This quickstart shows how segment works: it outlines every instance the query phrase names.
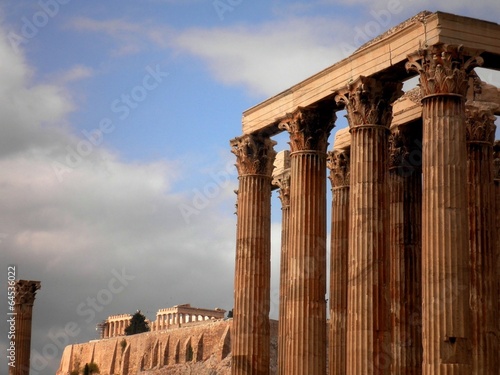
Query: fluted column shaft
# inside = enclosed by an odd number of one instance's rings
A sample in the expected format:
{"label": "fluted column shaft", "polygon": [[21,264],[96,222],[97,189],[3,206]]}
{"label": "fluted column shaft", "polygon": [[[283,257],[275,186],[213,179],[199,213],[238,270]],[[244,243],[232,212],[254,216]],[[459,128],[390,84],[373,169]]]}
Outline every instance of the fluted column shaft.
{"label": "fluted column shaft", "polygon": [[347,108],[351,137],[350,168],[350,209],[351,213],[349,233],[348,279],[347,352],[347,374],[355,375],[388,374],[390,366],[390,317],[388,261],[388,215],[387,150],[388,124],[392,113],[390,104],[400,93],[401,84],[383,83],[370,78],[361,77],[348,87],[347,96],[339,96],[338,100],[344,102]]}
{"label": "fluted column shaft", "polygon": [[495,117],[490,110],[469,105],[466,110],[467,160],[467,176],[471,273],[470,296],[472,331],[472,375],[493,375],[498,371],[499,361],[499,352],[497,332],[498,311],[497,264],[495,245],[495,215],[494,183],[492,171],[493,157],[493,145],[495,129]]}
{"label": "fluted column shaft", "polygon": [[30,375],[30,369],[31,336],[32,324],[32,312],[36,293],[40,288],[40,281],[17,280],[15,286],[16,293],[15,298],[14,314],[15,324],[15,367],[9,366],[9,375]]}
{"label": "fluted column shaft", "polygon": [[407,67],[419,73],[423,99],[423,181],[422,284],[423,306],[423,374],[428,375],[472,374],[471,335],[471,318],[469,302],[469,244],[466,178],[466,162],[467,154],[465,134],[465,110],[464,99],[468,86],[468,73],[476,65],[477,59],[467,59],[467,53],[460,47],[437,45],[410,56]]}
{"label": "fluted column shaft", "polygon": [[[278,327],[278,358],[277,362],[279,375],[285,375],[286,345],[288,330],[287,323],[288,319],[287,296],[289,275],[288,268],[288,247],[289,225],[290,199],[290,167],[278,176],[273,176],[273,185],[279,186],[279,195],[282,205],[282,218],[281,241],[280,270],[279,314]],[[289,154],[285,152],[285,159],[287,156],[289,161]]]}
{"label": "fluted column shaft", "polygon": [[286,352],[285,375],[297,375],[326,374],[326,347],[327,343],[326,326],[326,157],[327,140],[335,117],[333,110],[315,108],[305,109],[300,108],[280,125],[290,132],[291,158],[290,199],[290,214],[288,247],[289,255],[289,283],[287,297],[287,307],[289,311],[287,322],[289,331]]}
{"label": "fluted column shaft", "polygon": [[422,259],[423,283],[423,322],[424,374],[471,374],[471,334],[469,300],[469,262],[466,187],[466,156],[463,97],[442,95],[424,99],[423,164],[423,255]]}
{"label": "fluted column shaft", "polygon": [[237,155],[237,165],[239,176],[239,183],[237,207],[238,222],[237,226],[235,284],[235,303],[233,313],[232,352],[232,375],[264,375],[269,374],[270,356],[270,325],[269,321],[270,299],[270,280],[271,234],[270,226],[271,210],[271,173],[275,153],[272,147],[274,143],[269,138],[253,135],[249,135],[232,140],[232,151]]}
{"label": "fluted column shaft", "polygon": [[421,288],[421,220],[422,184],[420,164],[421,160],[421,150],[414,146],[418,144],[416,139],[411,139],[401,129],[394,129],[390,137],[389,187],[390,193],[390,261],[391,319],[392,328],[391,339],[391,351],[392,355],[391,370],[391,375],[414,375],[421,374],[422,349]]}
{"label": "fluted column shaft", "polygon": [[[500,295],[500,140],[496,140],[494,143],[493,152],[493,165],[494,187],[495,213],[496,211],[495,220],[495,230],[496,236],[495,249],[495,254],[497,261],[496,265],[497,275],[497,295]],[[500,319],[497,319],[497,337],[500,341]],[[497,300],[497,311],[500,311],[500,300]]]}
{"label": "fluted column shaft", "polygon": [[329,375],[346,375],[346,345],[347,301],[347,276],[348,254],[349,220],[350,174],[349,163],[349,151],[334,150],[328,153],[327,163],[330,170],[330,179],[332,186],[332,209],[330,259],[330,294],[329,299],[330,305],[329,351]]}

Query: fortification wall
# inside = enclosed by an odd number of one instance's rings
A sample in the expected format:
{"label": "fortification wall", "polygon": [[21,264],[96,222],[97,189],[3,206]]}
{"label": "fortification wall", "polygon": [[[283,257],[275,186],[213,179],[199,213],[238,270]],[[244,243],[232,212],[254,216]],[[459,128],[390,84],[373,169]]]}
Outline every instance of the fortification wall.
{"label": "fortification wall", "polygon": [[[153,375],[190,373],[194,368],[197,374],[230,374],[230,361],[231,333],[232,319],[207,322],[203,324],[127,336],[116,337],[93,341],[86,343],[70,345],[65,348],[57,375],[69,375],[72,371],[83,368],[86,363],[95,362],[99,367],[101,375],[117,375],[148,374]],[[271,344],[272,370],[276,368],[276,353],[277,321],[271,321]]]}

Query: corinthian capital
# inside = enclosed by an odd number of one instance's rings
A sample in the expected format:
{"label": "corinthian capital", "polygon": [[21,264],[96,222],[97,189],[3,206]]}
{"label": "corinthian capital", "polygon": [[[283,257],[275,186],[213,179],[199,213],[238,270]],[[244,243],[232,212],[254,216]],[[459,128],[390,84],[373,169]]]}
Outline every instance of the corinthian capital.
{"label": "corinthian capital", "polygon": [[334,150],[327,153],[327,166],[330,170],[329,178],[331,182],[333,188],[345,186],[349,186],[350,182],[350,160],[349,151],[345,150]]}
{"label": "corinthian capital", "polygon": [[282,204],[282,208],[288,208],[290,203],[290,184],[291,172],[290,151],[285,150],[278,153],[275,159],[274,168],[272,175],[272,185],[279,187],[279,198]]}
{"label": "corinthian capital", "polygon": [[496,118],[493,113],[493,110],[499,106],[492,102],[490,106],[485,103],[478,102],[466,106],[466,138],[469,143],[486,143],[493,144],[496,130],[495,122]]}
{"label": "corinthian capital", "polygon": [[15,300],[15,304],[20,305],[33,305],[35,298],[36,292],[41,288],[41,283],[38,281],[18,280],[15,285],[16,295]]}
{"label": "corinthian capital", "polygon": [[337,95],[335,99],[337,103],[345,105],[348,114],[349,124],[352,127],[360,125],[376,125],[389,126],[392,115],[392,102],[402,95],[402,83],[396,82],[386,82],[377,80],[371,77],[360,76],[358,79],[348,85],[346,93]]}
{"label": "corinthian capital", "polygon": [[290,173],[290,169],[280,175],[274,177],[272,183],[279,188],[279,198],[282,204],[282,208],[287,208],[290,204],[290,180],[291,176]]}
{"label": "corinthian capital", "polygon": [[279,128],[288,131],[290,135],[290,147],[292,152],[297,151],[308,151],[312,150],[317,151],[326,152],[328,144],[328,138],[336,120],[336,115],[333,110],[321,109],[317,107],[304,108],[300,107],[294,112],[286,115],[279,124]]}
{"label": "corinthian capital", "polygon": [[269,137],[257,134],[251,134],[249,135],[244,135],[233,139],[230,143],[233,152],[236,156],[237,160],[236,165],[238,172],[240,176],[252,174],[263,175],[270,177],[273,169],[273,164],[276,153],[273,147],[277,143],[269,138]]}
{"label": "corinthian capital", "polygon": [[483,62],[478,51],[467,51],[461,46],[442,44],[437,44],[426,49],[420,50],[408,56],[408,61],[406,64],[406,70],[417,72],[420,76],[420,86],[424,97],[429,95],[438,94],[457,94],[465,97],[467,92],[469,75],[474,67],[481,66]]}

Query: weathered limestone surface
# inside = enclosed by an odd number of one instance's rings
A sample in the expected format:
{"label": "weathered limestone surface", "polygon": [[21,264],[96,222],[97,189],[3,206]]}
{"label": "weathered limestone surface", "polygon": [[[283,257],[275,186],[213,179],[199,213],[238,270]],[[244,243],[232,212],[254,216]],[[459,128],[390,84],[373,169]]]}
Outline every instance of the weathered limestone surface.
{"label": "weathered limestone surface", "polygon": [[412,124],[405,128],[399,126],[393,127],[389,142],[390,157],[389,162],[390,216],[390,262],[391,320],[392,331],[391,350],[391,374],[417,375],[422,373],[421,364],[422,360],[421,275],[421,203],[422,193],[421,162],[422,158],[419,131],[422,127]]}
{"label": "weathered limestone surface", "polygon": [[16,295],[15,296],[15,314],[16,323],[15,340],[16,356],[15,367],[9,367],[9,375],[29,375],[31,344],[32,318],[33,308],[36,292],[40,289],[41,285],[40,281],[17,280],[15,284]]}
{"label": "weathered limestone surface", "polygon": [[[497,259],[497,295],[500,295],[500,140],[495,140],[493,150],[494,151],[493,156],[494,161],[493,163],[494,189],[495,209],[496,215],[495,219],[496,227],[496,250],[495,255]],[[497,319],[497,339],[500,340],[500,319]],[[500,312],[500,300],[497,300],[496,309]]]}
{"label": "weathered limestone surface", "polygon": [[109,316],[103,324],[102,329],[102,338],[121,336],[125,335],[125,330],[128,326],[133,315],[127,314],[121,314],[119,315],[115,315]]}
{"label": "weathered limestone surface", "polygon": [[[125,374],[160,375],[168,374],[227,375],[231,374],[231,336],[232,320],[221,320],[182,328],[174,328],[159,332],[151,332],[129,336],[97,340],[86,343],[70,345],[65,348],[58,371],[55,375],[66,375],[77,368],[82,368],[87,363],[94,362],[99,366],[100,375]],[[276,375],[277,321],[271,321],[271,359],[270,374]],[[189,346],[192,350],[192,356],[190,353]]]}
{"label": "weathered limestone surface", "polygon": [[[408,91],[399,99],[394,103],[393,110],[393,117],[391,125],[392,126],[404,125],[415,121],[419,121],[422,117],[422,107],[421,102],[422,96],[420,88],[417,87]],[[472,72],[469,81],[469,89],[467,93],[467,101],[473,101],[478,105],[482,105],[481,102],[490,107],[492,103],[500,104],[500,89],[482,80]],[[494,106],[491,109],[495,115],[500,115],[500,106]]]}
{"label": "weathered limestone surface", "polygon": [[285,374],[290,375],[326,374],[326,346],[327,342],[326,327],[326,303],[325,299],[326,287],[326,158],[327,140],[336,119],[332,108],[317,108],[300,109],[282,119],[281,125],[290,135],[291,155],[290,200],[290,214],[288,248],[288,260],[289,278],[287,306],[288,311],[287,322],[289,334],[286,351]]}
{"label": "weathered limestone surface", "polygon": [[233,375],[264,375],[269,373],[270,349],[269,339],[270,281],[271,236],[270,225],[271,176],[275,154],[273,148],[274,142],[263,136],[251,135],[238,138],[232,141],[232,151],[236,155],[239,180],[237,211],[238,218],[235,281],[234,285],[235,301],[233,313],[235,335],[232,343],[233,361]]}
{"label": "weathered limestone surface", "polygon": [[[500,70],[500,25],[494,23],[438,12],[422,12],[364,45],[347,58],[244,112],[242,130],[244,135],[263,134],[271,136],[285,130],[289,131],[291,152],[290,207],[286,239],[287,254],[281,269],[289,286],[280,303],[289,312],[285,317],[285,374],[325,374],[323,321],[325,310],[321,298],[324,288],[324,161],[324,151],[318,152],[317,140],[326,145],[329,132],[324,127],[327,121],[311,120],[319,107],[336,112],[347,106],[349,129],[337,132],[334,151],[349,153],[350,165],[348,238],[345,245],[343,213],[347,206],[344,195],[334,191],[332,210],[332,247],[330,311],[332,317],[330,363],[330,373],[363,374],[423,375],[497,374],[499,321],[491,322],[491,311],[500,311],[499,255],[500,251],[498,161],[495,161],[495,183],[487,176],[491,149],[482,141],[466,143],[466,101],[487,105],[492,102],[491,114],[500,115],[500,89],[480,81],[473,68],[477,66]],[[406,166],[388,164],[388,125],[394,129],[411,129],[409,139],[417,142],[423,170],[412,168],[411,176],[402,176]],[[420,86],[394,102],[400,93],[399,82],[405,81],[418,74]],[[403,141],[392,156],[404,161],[414,151]],[[496,200],[496,226],[491,225],[493,194]],[[348,248],[346,277],[342,255],[341,246]],[[343,323],[347,334],[343,339]],[[315,147],[302,146],[312,142]],[[341,321],[344,310],[347,318]]]}
{"label": "weathered limestone surface", "polygon": [[338,96],[338,101],[346,105],[351,134],[350,165],[350,210],[348,270],[347,353],[347,374],[389,374],[390,364],[390,313],[388,251],[389,246],[388,221],[387,146],[390,119],[392,114],[390,105],[401,93],[401,84],[377,81],[371,78],[361,77],[348,86],[346,94]]}
{"label": "weathered limestone surface", "polygon": [[288,309],[286,304],[287,300],[287,293],[289,285],[288,256],[289,217],[290,205],[290,158],[289,151],[285,150],[277,154],[273,172],[273,185],[279,187],[279,196],[282,206],[282,220],[281,243],[280,268],[279,318],[278,353],[278,375],[286,375],[285,371],[286,351],[286,343],[288,335],[287,318]]}
{"label": "weathered limestone surface", "polygon": [[350,169],[349,150],[339,151],[335,142],[334,150],[328,153],[327,165],[330,171],[330,179],[332,187],[332,212],[330,258],[330,295],[329,299],[330,313],[329,338],[329,355],[328,366],[330,375],[342,375],[346,374],[347,297],[347,291],[349,225]]}
{"label": "weathered limestone surface", "polygon": [[466,163],[467,155],[465,131],[465,97],[468,87],[469,71],[480,62],[473,51],[465,51],[457,46],[437,45],[411,55],[407,67],[419,72],[423,99],[423,202],[422,265],[423,325],[423,375],[454,374],[472,374],[472,337],[469,298],[469,239],[466,182]]}
{"label": "weathered limestone surface", "polygon": [[494,181],[492,172],[493,156],[493,146],[495,130],[493,110],[499,105],[472,102],[466,107],[467,165],[467,177],[469,216],[470,254],[471,273],[470,298],[472,325],[472,373],[479,375],[493,374],[498,370],[499,362],[499,350],[497,332],[498,310],[497,267],[495,214]]}

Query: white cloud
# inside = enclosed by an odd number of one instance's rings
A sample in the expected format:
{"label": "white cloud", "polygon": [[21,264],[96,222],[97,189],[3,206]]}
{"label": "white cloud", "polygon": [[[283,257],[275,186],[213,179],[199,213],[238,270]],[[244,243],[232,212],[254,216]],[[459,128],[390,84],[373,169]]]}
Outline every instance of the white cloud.
{"label": "white cloud", "polygon": [[287,88],[298,81],[330,65],[343,57],[338,44],[343,26],[341,22],[332,23],[328,18],[298,18],[290,16],[283,16],[281,21],[255,26],[238,26],[207,29],[197,28],[175,31],[164,25],[158,26],[144,22],[140,23],[119,19],[98,20],[82,17],[72,19],[69,27],[78,31],[99,33],[113,42],[112,54],[116,56],[135,54],[142,51],[149,45],[153,45],[157,48],[171,48],[194,55],[206,62],[209,69],[216,79],[227,85],[242,85],[255,95],[271,95]]}
{"label": "white cloud", "polygon": [[[340,16],[333,19],[320,16],[313,18],[302,16],[293,17],[292,14],[313,10],[320,6],[334,4],[330,1],[320,1],[306,4],[295,2],[282,7],[276,6],[275,12],[280,13],[280,21],[250,26],[240,26],[212,28],[193,28],[179,32],[173,39],[173,43],[181,50],[198,57],[204,61],[215,78],[226,85],[239,85],[247,88],[252,94],[268,96],[276,94],[344,58],[362,44],[426,8],[424,3],[412,4],[395,0],[381,0],[376,3],[366,0],[357,0],[355,14],[349,11],[344,19]],[[461,14],[486,19],[492,18],[487,9],[500,10],[500,5],[493,1],[486,2],[485,7],[474,11],[463,11],[464,2],[456,3],[452,6],[447,3],[428,2],[429,6],[449,12],[456,10],[462,10]],[[366,22],[371,22],[370,32],[373,32],[373,23],[377,25],[376,34],[366,36]],[[366,40],[356,35],[360,29]],[[366,8],[360,8],[359,4],[369,4]]]}
{"label": "white cloud", "polygon": [[[81,333],[70,342],[84,342],[95,337],[95,325],[109,315],[142,309],[152,319],[157,309],[187,302],[204,307],[231,308],[234,253],[235,216],[220,213],[221,208],[234,206],[235,181],[228,180],[218,183],[211,181],[210,197],[205,195],[202,206],[196,203],[192,192],[173,193],[173,188],[184,172],[180,163],[163,160],[145,163],[126,163],[102,145],[95,146],[90,154],[69,166],[67,162],[68,150],[84,140],[83,136],[76,136],[67,122],[74,105],[67,98],[67,89],[60,84],[91,76],[94,71],[84,66],[75,66],[50,83],[39,85],[32,84],[33,73],[21,54],[16,54],[4,39],[0,39],[0,112],[2,116],[2,136],[0,142],[0,265],[16,265],[18,278],[40,280],[42,284],[35,305],[32,350],[40,354],[50,341],[49,332],[62,329],[67,322],[76,322]],[[86,322],[78,306],[107,286],[114,270],[120,272],[124,269],[133,278],[123,292],[95,311],[95,317]],[[40,374],[55,374],[62,351],[56,357],[48,360]],[[192,207],[194,213],[187,221],[180,211],[181,205]],[[64,172],[58,176],[53,165],[62,166]],[[0,332],[6,332],[6,320],[0,321]],[[1,336],[0,349],[5,350],[6,336]],[[6,311],[6,299],[0,299],[0,309]]]}
{"label": "white cloud", "polygon": [[98,20],[85,17],[78,17],[73,19],[68,23],[68,27],[77,31],[98,33],[111,39],[117,45],[110,50],[113,56],[123,56],[135,54],[144,50],[151,44],[161,48],[166,47],[166,35],[170,34],[167,26],[156,26],[146,23],[139,23],[123,19],[116,19]]}
{"label": "white cloud", "polygon": [[33,147],[48,147],[64,137],[63,132],[55,125],[61,125],[64,118],[72,109],[73,105],[64,94],[64,88],[53,85],[31,85],[31,79],[33,72],[26,64],[22,56],[14,51],[9,44],[6,38],[2,36],[0,40],[0,54],[2,58],[0,65],[0,113],[2,113],[2,137],[0,137],[0,157],[20,152],[24,152]]}
{"label": "white cloud", "polygon": [[471,2],[467,0],[459,0],[450,2],[446,0],[423,0],[418,2],[401,0],[320,0],[315,3],[318,5],[327,5],[338,6],[341,4],[350,7],[363,18],[363,16],[370,13],[370,11],[375,11],[395,9],[399,9],[408,17],[423,10],[438,11],[468,15],[472,17],[478,17],[489,20],[496,21],[495,17],[497,13],[489,13],[492,11],[498,11],[500,6],[497,0],[482,0],[480,6],[471,6]]}
{"label": "white cloud", "polygon": [[73,82],[93,77],[95,73],[92,68],[79,64],[72,67],[58,77],[58,82],[62,85]]}
{"label": "white cloud", "polygon": [[341,52],[335,45],[336,36],[342,27],[341,22],[331,22],[325,19],[302,19],[294,18],[255,27],[243,26],[228,28],[198,29],[190,29],[182,32],[175,39],[175,43],[179,48],[204,60],[215,78],[228,85],[241,85],[248,88],[254,95],[272,95],[291,86],[295,83],[340,60]]}

